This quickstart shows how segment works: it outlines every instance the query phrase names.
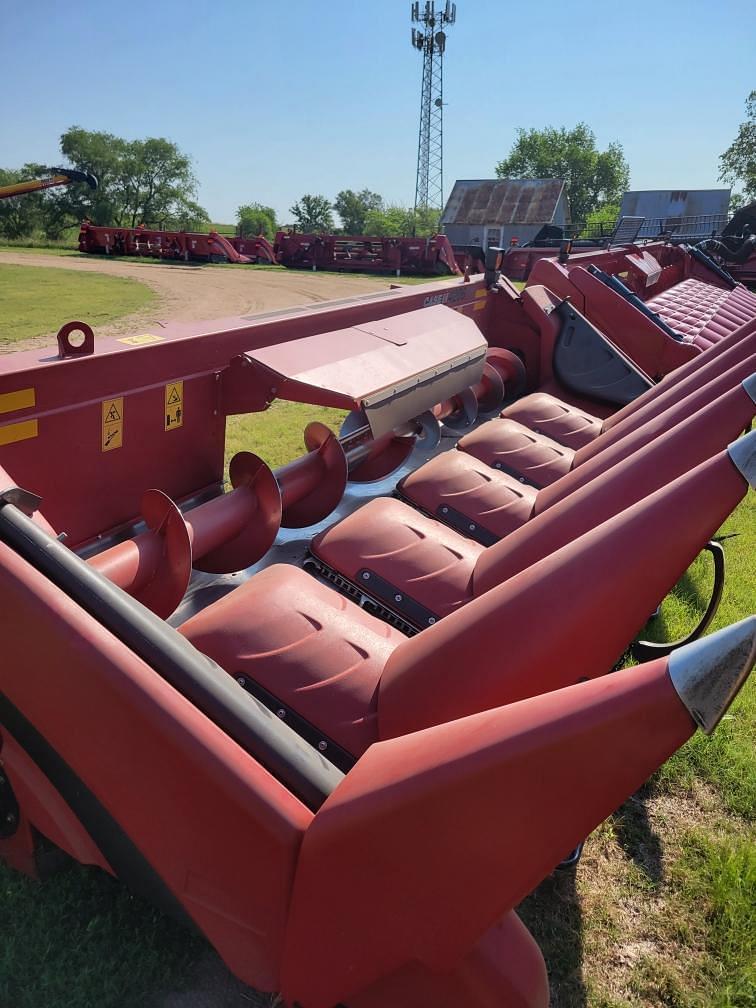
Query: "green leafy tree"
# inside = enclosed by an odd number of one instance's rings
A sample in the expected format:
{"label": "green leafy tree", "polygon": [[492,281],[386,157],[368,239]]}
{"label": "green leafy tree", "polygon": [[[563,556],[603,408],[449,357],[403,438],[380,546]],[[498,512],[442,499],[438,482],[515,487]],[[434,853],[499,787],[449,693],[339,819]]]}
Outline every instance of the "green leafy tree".
{"label": "green leafy tree", "polygon": [[440,208],[424,207],[426,208],[418,208],[414,215],[414,220],[415,234],[424,237],[430,236],[438,233],[440,229],[440,220],[442,209]]}
{"label": "green leafy tree", "polygon": [[367,189],[361,191],[345,190],[339,192],[333,204],[333,208],[338,214],[341,220],[344,232],[351,235],[365,234],[367,216],[372,211],[380,211],[383,207],[382,196]]}
{"label": "green leafy tree", "polygon": [[277,230],[277,225],[275,212],[272,208],[256,202],[238,207],[237,213],[237,225],[240,236],[245,237],[251,237],[262,235],[270,239],[274,236]]}
{"label": "green leafy tree", "polygon": [[379,210],[370,210],[366,216],[366,233],[371,235],[386,236],[408,236],[414,234],[420,237],[426,237],[438,232],[441,211],[436,208],[418,209],[416,214],[412,208],[391,204]]}
{"label": "green leafy tree", "polygon": [[508,156],[497,164],[495,170],[499,178],[559,178],[567,182],[572,220],[584,221],[590,213],[608,203],[618,203],[629,182],[629,168],[620,143],[612,142],[603,152],[598,149],[593,131],[583,122],[571,128],[518,129],[516,141]]}
{"label": "green leafy tree", "polygon": [[171,229],[187,231],[204,231],[208,230],[211,222],[207,211],[193,200],[187,200],[178,207],[173,215],[164,222],[164,226]]}
{"label": "green leafy tree", "polygon": [[740,184],[743,190],[732,195],[731,207],[734,211],[740,206],[752,201],[756,200],[756,89],[750,93],[746,101],[746,120],[739,128],[736,138],[720,158],[720,180],[732,185]]}
{"label": "green leafy tree", "polygon": [[132,227],[139,223],[170,228],[194,228],[210,222],[207,213],[195,200],[197,181],[192,170],[191,159],[173,143],[164,138],[127,141],[112,134],[72,127],[61,136],[61,153],[73,167],[96,175],[99,183],[97,191],[76,187],[51,191],[45,203],[45,229],[51,238],[86,216],[96,224]]}
{"label": "green leafy tree", "polygon": [[[41,227],[44,197],[42,192],[33,192],[0,200],[0,236],[7,239],[15,239],[28,236]],[[27,163],[22,169],[0,169],[0,187],[43,177],[47,174],[42,166]]]}
{"label": "green leafy tree", "polygon": [[331,204],[324,196],[318,195],[306,194],[289,209],[294,216],[298,230],[305,233],[321,232],[326,233],[334,232],[334,221],[331,211]]}
{"label": "green leafy tree", "polygon": [[616,203],[606,203],[599,208],[587,214],[585,220],[586,225],[604,225],[604,233],[607,233],[616,222],[620,215],[620,204]]}
{"label": "green leafy tree", "polygon": [[381,208],[368,211],[365,223],[366,233],[370,235],[383,236],[400,236],[412,234],[413,214],[411,209],[394,204],[390,204]]}

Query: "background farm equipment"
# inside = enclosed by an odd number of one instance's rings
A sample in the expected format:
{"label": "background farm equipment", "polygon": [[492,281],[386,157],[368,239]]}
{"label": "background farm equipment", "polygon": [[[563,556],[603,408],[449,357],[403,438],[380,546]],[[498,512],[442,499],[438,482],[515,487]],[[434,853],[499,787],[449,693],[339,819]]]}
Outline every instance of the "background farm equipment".
{"label": "background farm equipment", "polygon": [[448,238],[440,233],[429,238],[401,237],[347,236],[328,234],[308,234],[280,231],[276,235],[274,246],[277,261],[286,268],[385,273],[400,275],[418,275],[437,276],[461,273]]}
{"label": "background farm equipment", "polygon": [[276,260],[272,247],[264,236],[252,238],[227,237],[216,232],[203,233],[157,230],[143,227],[129,228],[98,226],[85,221],[81,226],[78,242],[80,252],[119,256],[143,256],[161,259],[222,263],[229,262],[242,264],[259,263],[274,264]]}

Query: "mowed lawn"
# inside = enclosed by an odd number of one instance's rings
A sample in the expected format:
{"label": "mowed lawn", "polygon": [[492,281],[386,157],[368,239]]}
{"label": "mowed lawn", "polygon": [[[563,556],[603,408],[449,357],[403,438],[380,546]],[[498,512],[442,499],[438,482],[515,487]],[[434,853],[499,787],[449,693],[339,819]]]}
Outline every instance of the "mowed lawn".
{"label": "mowed lawn", "polygon": [[[756,777],[753,746],[756,739],[756,686],[748,685],[712,739],[698,733],[653,779],[589,837],[579,869],[550,876],[519,910],[544,951],[552,980],[553,1008],[752,1008],[756,1003],[756,855],[753,842]],[[211,954],[204,940],[185,931],[100,872],[75,865],[41,886],[0,866],[0,1008],[162,1008],[162,993],[197,986]],[[318,418],[338,430],[343,414],[338,411],[277,402],[265,414],[230,418],[226,452],[254,451],[275,467],[300,454],[305,423]],[[756,501],[751,493],[721,529],[728,565],[725,593],[714,629],[751,613],[756,592]],[[707,560],[695,562],[647,629],[646,636],[671,639],[685,633],[705,604],[711,574]],[[270,1000],[243,994],[216,1003],[266,1005]],[[604,599],[611,606],[613,570],[608,564]],[[575,800],[579,800],[582,781],[575,780]]]}
{"label": "mowed lawn", "polygon": [[72,319],[83,320],[94,328],[147,307],[156,297],[148,287],[134,280],[63,269],[48,269],[40,267],[0,264],[0,349],[8,349],[27,340],[56,331],[64,323]]}

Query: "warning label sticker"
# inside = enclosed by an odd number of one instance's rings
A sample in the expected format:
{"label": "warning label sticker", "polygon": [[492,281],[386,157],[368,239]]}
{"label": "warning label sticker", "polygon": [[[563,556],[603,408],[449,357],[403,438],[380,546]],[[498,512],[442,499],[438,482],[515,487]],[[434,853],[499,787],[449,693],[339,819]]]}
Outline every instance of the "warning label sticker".
{"label": "warning label sticker", "polygon": [[165,409],[164,413],[165,419],[165,430],[172,430],[182,426],[184,413],[183,402],[183,381],[171,382],[165,386]]}
{"label": "warning label sticker", "polygon": [[148,345],[154,343],[163,341],[164,337],[154,334],[140,334],[129,337],[121,338],[117,341],[124,344],[136,346]]}
{"label": "warning label sticker", "polygon": [[112,399],[102,401],[102,427],[101,448],[103,452],[113,450],[121,447],[123,443],[123,397]]}

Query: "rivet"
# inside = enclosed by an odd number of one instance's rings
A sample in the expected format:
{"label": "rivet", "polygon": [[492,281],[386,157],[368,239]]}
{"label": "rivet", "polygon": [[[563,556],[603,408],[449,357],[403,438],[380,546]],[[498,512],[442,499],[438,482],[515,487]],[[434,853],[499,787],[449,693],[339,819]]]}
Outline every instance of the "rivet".
{"label": "rivet", "polygon": [[368,580],[370,577],[370,573],[366,571],[367,572],[363,572],[362,577],[364,580]]}
{"label": "rivet", "polygon": [[277,716],[282,719],[285,719],[287,713],[285,709],[281,708],[277,710]]}
{"label": "rivet", "polygon": [[400,594],[395,594],[394,598],[396,602],[400,602],[403,600],[403,596]]}
{"label": "rivet", "polygon": [[441,511],[443,514],[447,514],[449,510],[448,507],[444,506],[445,507],[442,507]]}
{"label": "rivet", "polygon": [[11,824],[15,822],[16,821],[16,817],[13,812],[9,812],[6,816],[5,818],[7,823]]}
{"label": "rivet", "polygon": [[520,478],[519,476],[519,482],[523,483],[524,485],[525,481],[525,478],[521,476]]}
{"label": "rivet", "polygon": [[327,748],[327,744],[328,743],[323,740],[321,740],[318,744],[318,749],[321,751],[325,751]]}
{"label": "rivet", "polygon": [[246,678],[243,676],[238,676],[237,679],[238,684],[243,687],[246,686]]}
{"label": "rivet", "polygon": [[428,624],[430,625],[435,624],[436,620],[435,617],[430,617],[428,620]]}
{"label": "rivet", "polygon": [[474,523],[470,523],[472,524],[469,524],[469,529],[470,531],[474,531],[476,529],[476,525]]}

